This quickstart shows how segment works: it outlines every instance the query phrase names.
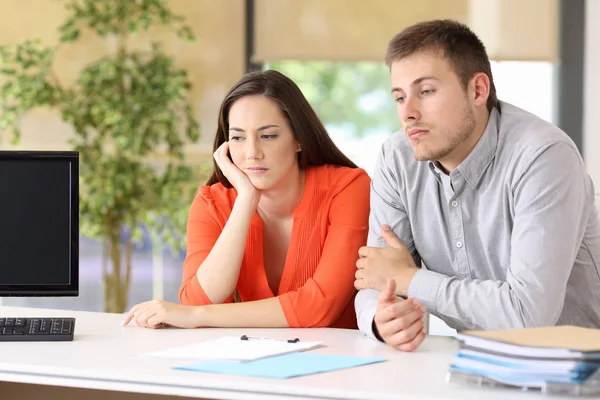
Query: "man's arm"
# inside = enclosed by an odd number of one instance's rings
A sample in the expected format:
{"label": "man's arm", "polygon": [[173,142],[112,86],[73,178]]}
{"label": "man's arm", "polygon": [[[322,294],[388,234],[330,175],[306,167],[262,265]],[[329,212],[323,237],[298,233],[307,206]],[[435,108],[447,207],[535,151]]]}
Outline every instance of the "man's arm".
{"label": "man's arm", "polygon": [[[399,191],[402,186],[402,177],[396,176],[388,166],[394,161],[387,158],[383,147],[378,159],[371,184],[368,246],[377,247],[389,247],[383,238],[381,232],[382,224],[388,224],[399,238],[409,249],[416,265],[420,266],[420,258],[416,251],[408,217],[404,208]],[[355,299],[355,307],[359,329],[368,336],[375,338],[376,336],[373,331],[373,322],[380,294],[380,290],[368,289],[360,289]]]}
{"label": "man's arm", "polygon": [[534,156],[528,166],[516,179],[512,185],[514,200],[514,224],[512,229],[510,266],[507,270],[506,281],[494,280],[461,279],[426,270],[417,271],[408,288],[408,296],[418,298],[432,311],[448,321],[455,320],[459,328],[480,329],[503,329],[554,325],[559,318],[564,302],[567,283],[585,231],[593,194],[587,192],[584,165],[575,148],[566,143],[556,143],[539,150]]}

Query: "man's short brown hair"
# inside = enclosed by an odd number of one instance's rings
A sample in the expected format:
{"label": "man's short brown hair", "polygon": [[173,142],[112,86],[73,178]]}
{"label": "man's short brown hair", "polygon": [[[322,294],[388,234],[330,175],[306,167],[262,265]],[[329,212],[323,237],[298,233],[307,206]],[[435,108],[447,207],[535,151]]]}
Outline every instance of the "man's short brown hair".
{"label": "man's short brown hair", "polygon": [[394,37],[389,43],[386,54],[385,62],[390,68],[392,63],[419,52],[428,51],[440,54],[448,60],[459,78],[466,91],[469,82],[475,73],[484,72],[490,80],[490,93],[486,104],[489,112],[498,102],[489,59],[484,46],[480,39],[464,24],[451,20],[432,20],[413,25],[405,29]]}

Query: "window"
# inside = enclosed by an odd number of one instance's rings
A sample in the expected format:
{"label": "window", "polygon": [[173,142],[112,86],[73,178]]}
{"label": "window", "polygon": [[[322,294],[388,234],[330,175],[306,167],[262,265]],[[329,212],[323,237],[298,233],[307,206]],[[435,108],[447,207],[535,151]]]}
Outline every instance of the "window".
{"label": "window", "polygon": [[[395,104],[390,93],[390,80],[388,67],[382,62],[337,63],[329,62],[280,61],[265,63],[265,69],[278,70],[296,82],[323,122],[336,145],[358,165],[372,175],[377,155],[384,140],[400,128]],[[499,99],[506,101],[533,113],[550,122],[554,122],[554,64],[543,62],[506,62],[492,62],[492,72]]]}

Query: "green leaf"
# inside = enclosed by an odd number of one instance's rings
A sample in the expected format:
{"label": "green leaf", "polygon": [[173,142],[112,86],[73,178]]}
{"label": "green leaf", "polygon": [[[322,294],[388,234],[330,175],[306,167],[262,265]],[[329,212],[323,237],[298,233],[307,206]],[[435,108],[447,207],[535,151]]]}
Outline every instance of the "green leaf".
{"label": "green leaf", "polygon": [[195,35],[191,27],[190,27],[186,25],[179,28],[176,33],[178,37],[179,37],[185,40],[191,41],[195,40]]}
{"label": "green leaf", "polygon": [[21,132],[19,129],[15,128],[13,131],[13,136],[11,140],[11,145],[14,146],[18,146],[20,142],[21,136]]}
{"label": "green leaf", "polygon": [[70,30],[66,30],[61,32],[60,41],[64,43],[70,43],[75,41],[80,37],[80,33],[81,33],[79,29],[72,29]]}

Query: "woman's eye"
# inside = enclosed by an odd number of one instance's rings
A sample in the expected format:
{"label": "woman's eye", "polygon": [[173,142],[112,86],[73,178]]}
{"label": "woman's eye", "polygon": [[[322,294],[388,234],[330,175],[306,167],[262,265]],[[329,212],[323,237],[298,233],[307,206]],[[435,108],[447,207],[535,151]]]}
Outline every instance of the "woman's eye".
{"label": "woman's eye", "polygon": [[277,137],[279,135],[273,134],[267,134],[260,136],[264,139],[273,139]]}
{"label": "woman's eye", "polygon": [[243,139],[243,137],[237,136],[232,136],[230,139],[230,141],[239,141]]}
{"label": "woman's eye", "polygon": [[400,96],[402,97],[399,97],[395,98],[395,101],[398,103],[403,103],[404,101],[404,97]]}
{"label": "woman's eye", "polygon": [[435,91],[431,89],[426,89],[428,90],[424,90],[420,93],[423,95],[429,95],[433,93]]}

